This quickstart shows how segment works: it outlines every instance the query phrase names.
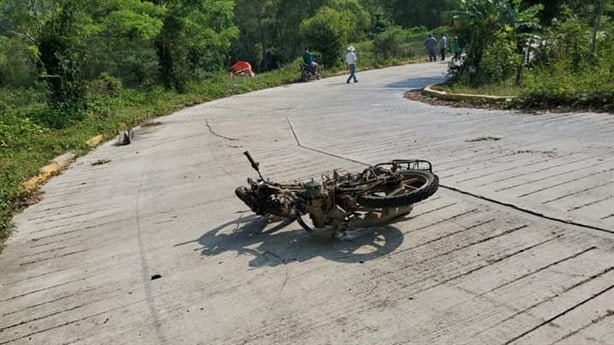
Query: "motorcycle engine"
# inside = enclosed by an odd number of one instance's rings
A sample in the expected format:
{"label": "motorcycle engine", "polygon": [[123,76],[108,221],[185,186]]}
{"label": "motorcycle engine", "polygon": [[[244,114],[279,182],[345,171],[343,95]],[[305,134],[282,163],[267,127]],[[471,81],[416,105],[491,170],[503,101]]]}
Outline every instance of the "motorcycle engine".
{"label": "motorcycle engine", "polygon": [[311,200],[320,198],[324,196],[323,190],[323,186],[321,181],[313,179],[310,180],[303,183],[303,186],[305,190],[306,199]]}

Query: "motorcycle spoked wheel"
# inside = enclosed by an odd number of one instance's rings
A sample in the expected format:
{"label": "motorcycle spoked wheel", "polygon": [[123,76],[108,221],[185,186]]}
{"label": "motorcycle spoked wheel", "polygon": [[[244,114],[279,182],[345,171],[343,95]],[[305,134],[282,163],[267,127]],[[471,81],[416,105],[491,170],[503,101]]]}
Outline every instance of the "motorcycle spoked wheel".
{"label": "motorcycle spoked wheel", "polygon": [[400,172],[401,177],[400,186],[397,183],[393,184],[382,184],[374,187],[366,193],[358,197],[357,202],[362,206],[374,208],[390,208],[407,206],[424,200],[431,196],[437,191],[439,184],[438,176],[428,171],[416,170],[408,170]]}

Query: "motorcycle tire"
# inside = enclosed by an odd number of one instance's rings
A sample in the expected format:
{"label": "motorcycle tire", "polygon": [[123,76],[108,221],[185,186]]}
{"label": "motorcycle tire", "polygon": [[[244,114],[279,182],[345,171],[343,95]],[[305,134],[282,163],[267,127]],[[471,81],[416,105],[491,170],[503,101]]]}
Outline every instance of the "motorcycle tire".
{"label": "motorcycle tire", "polygon": [[369,194],[360,196],[357,200],[358,204],[366,207],[377,208],[391,208],[407,206],[424,200],[430,197],[437,191],[439,184],[438,176],[428,171],[415,170],[402,173],[405,179],[413,179],[416,181],[411,183],[414,190],[404,192],[404,193],[391,196],[386,195],[382,196]]}

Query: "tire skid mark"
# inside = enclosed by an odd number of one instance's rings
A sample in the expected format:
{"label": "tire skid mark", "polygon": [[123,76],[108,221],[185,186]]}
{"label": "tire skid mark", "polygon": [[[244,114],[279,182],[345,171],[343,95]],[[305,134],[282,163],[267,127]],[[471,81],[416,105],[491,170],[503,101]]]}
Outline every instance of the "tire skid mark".
{"label": "tire skid mark", "polygon": [[[567,212],[575,211],[576,210],[586,207],[605,201],[612,199],[614,199],[614,196],[610,195],[611,196],[606,196],[606,197],[583,204],[575,206],[567,210]],[[610,216],[603,217],[600,219],[605,219],[613,215],[608,215]]]}
{"label": "tire skid mark", "polygon": [[607,274],[611,271],[614,270],[614,266],[611,266],[603,270],[584,279],[577,282],[555,294],[529,306],[521,310],[520,310],[504,319],[499,321],[488,328],[482,331],[473,334],[474,337],[496,327],[497,326],[518,316],[527,312],[532,309],[549,302],[562,295],[574,289],[592,281],[601,277]]}
{"label": "tire skid mark", "polygon": [[128,304],[108,309],[104,311],[83,317],[76,320],[68,321],[61,324],[43,329],[15,338],[1,342],[0,341],[0,345],[2,345],[10,343],[29,337],[52,330],[60,328],[79,322],[89,319],[121,309],[130,307],[134,305],[146,302],[146,300],[141,300],[134,302]]}
{"label": "tire skid mark", "polygon": [[530,329],[520,334],[505,342],[504,345],[508,345],[522,338],[540,328],[546,325],[583,305],[613,289],[614,285],[612,285],[607,288],[603,290],[576,304],[560,313],[542,322]]}
{"label": "tire skid mark", "polygon": [[24,262],[19,264],[19,266],[27,266],[33,264],[42,262],[61,258],[89,251],[89,249],[82,249],[84,250],[80,250],[67,253],[64,254],[51,257],[37,259],[32,261]]}
{"label": "tire skid mark", "polygon": [[610,310],[605,313],[605,314],[601,315],[594,319],[591,319],[591,322],[585,325],[574,331],[567,334],[560,339],[550,344],[551,345],[553,345],[562,341],[576,334],[577,334],[591,326],[609,317],[614,316],[614,311]]}
{"label": "tire skid mark", "polygon": [[517,196],[516,197],[516,198],[520,198],[524,197],[543,191],[557,187],[563,185],[575,182],[579,180],[580,179],[584,179],[593,176],[609,172],[613,170],[614,170],[614,168],[604,170],[575,178],[563,181],[563,182],[558,183],[537,189],[530,192],[524,193]]}
{"label": "tire skid mark", "polygon": [[[580,168],[575,170],[570,170],[536,179],[526,182],[520,183],[502,188],[495,190],[495,192],[499,192],[521,186],[525,186],[529,184],[535,183],[555,177],[561,176],[575,172],[576,172],[582,169],[587,169],[596,167],[600,165],[606,164],[606,162],[599,162],[601,163],[594,164],[587,167]],[[536,171],[529,172],[511,177],[509,179],[515,178],[523,176],[529,175],[550,169],[549,167],[545,169],[541,169]],[[487,185],[491,183],[479,185],[475,187],[482,187]],[[504,180],[500,180],[499,183]],[[508,178],[504,179],[507,180]]]}
{"label": "tire skid mark", "polygon": [[141,229],[140,212],[141,187],[143,184],[143,179],[145,175],[145,167],[143,167],[137,184],[134,209],[134,218],[136,225],[136,232],[137,242],[142,273],[142,277],[141,281],[145,295],[145,300],[150,314],[153,320],[154,331],[159,341],[163,344],[169,344],[161,328],[162,324],[157,310],[153,303],[154,303],[152,288],[150,282],[150,273],[145,251],[144,243]]}
{"label": "tire skid mark", "polygon": [[614,184],[614,181],[609,181],[604,183],[597,185],[585,188],[581,190],[570,193],[542,202],[542,204],[545,204],[563,199],[572,196],[601,187],[606,186],[612,184]]}

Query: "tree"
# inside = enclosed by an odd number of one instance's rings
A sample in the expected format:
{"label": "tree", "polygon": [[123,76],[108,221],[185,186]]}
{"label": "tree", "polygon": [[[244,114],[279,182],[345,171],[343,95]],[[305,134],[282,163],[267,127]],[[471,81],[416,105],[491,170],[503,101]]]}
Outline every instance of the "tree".
{"label": "tree", "polygon": [[268,64],[266,50],[273,45],[273,39],[274,31],[272,27],[275,20],[275,11],[276,3],[272,0],[237,0],[235,8],[235,22],[240,26],[239,41],[235,46],[236,51],[239,51],[243,59],[252,60],[259,69],[268,70]]}
{"label": "tree", "polygon": [[[454,19],[459,22],[460,26],[459,30],[465,33],[466,37],[464,37],[466,57],[456,76],[468,75],[470,83],[477,84],[497,80],[484,75],[481,69],[482,59],[486,51],[498,40],[508,41],[499,43],[498,47],[511,47],[510,53],[520,53],[517,49],[524,38],[531,36],[531,30],[538,27],[537,16],[542,7],[538,5],[522,8],[522,0],[457,0],[458,9],[452,12]],[[523,67],[517,63],[514,63],[517,69]]]}
{"label": "tree", "polygon": [[85,8],[88,0],[55,0],[54,6],[48,14],[37,35],[37,45],[43,75],[49,87],[49,103],[53,108],[73,114],[77,114],[84,109],[86,92],[84,81],[81,74],[83,55],[85,50],[83,38],[90,34],[91,18],[86,15]]}
{"label": "tree", "polygon": [[162,29],[162,19],[166,11],[165,7],[159,6],[147,1],[135,0],[100,0],[92,4],[90,10],[93,20],[99,27],[96,34],[92,36],[88,43],[89,48],[84,67],[87,78],[97,78],[102,72],[107,72],[120,78],[123,82],[136,86],[151,82],[157,78],[157,59],[153,46],[153,42]]}
{"label": "tree", "polygon": [[344,45],[348,40],[351,26],[350,19],[338,11],[328,7],[324,6],[312,17],[302,22],[300,26],[301,34],[307,44],[313,49],[322,54],[322,63],[326,66],[333,66],[338,62]]}
{"label": "tree", "polygon": [[441,26],[445,23],[445,13],[453,9],[453,4],[451,0],[431,0],[427,1],[421,0],[382,0],[383,5],[387,10],[394,23],[408,28],[422,26],[431,29]]}
{"label": "tree", "polygon": [[222,68],[227,58],[231,41],[237,37],[239,31],[233,23],[233,12],[234,0],[159,0],[160,4],[167,7],[167,11],[163,20],[162,30],[155,41],[156,51],[159,60],[160,78],[165,87],[181,91],[186,89],[188,82],[215,70]]}

